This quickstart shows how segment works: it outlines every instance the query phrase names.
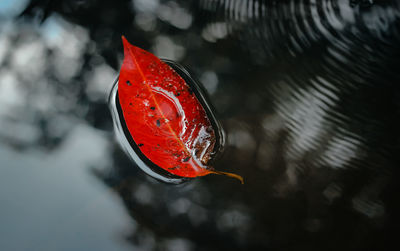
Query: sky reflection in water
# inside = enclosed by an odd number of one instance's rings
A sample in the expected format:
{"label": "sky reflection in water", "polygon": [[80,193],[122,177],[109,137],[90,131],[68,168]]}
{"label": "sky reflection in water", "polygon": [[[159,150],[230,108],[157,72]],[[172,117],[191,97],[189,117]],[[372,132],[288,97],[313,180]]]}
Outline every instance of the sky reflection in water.
{"label": "sky reflection in water", "polygon": [[[129,250],[133,247],[139,250],[256,249],[276,247],[301,250],[375,247],[392,240],[389,229],[396,203],[394,185],[400,109],[399,74],[397,70],[399,54],[399,3],[395,1],[375,1],[367,6],[364,1],[287,1],[283,3],[259,1],[139,1],[105,3],[86,1],[58,1],[49,7],[43,0],[31,6],[29,1],[0,1],[0,222],[0,249],[35,250]],[[178,61],[192,70],[204,84],[227,132],[226,152],[215,168],[222,170],[232,170],[244,176],[247,184],[240,186],[234,181],[215,176],[205,177],[183,185],[173,186],[160,183],[142,173],[127,157],[114,139],[111,117],[108,111],[106,96],[117,76],[123,54],[120,38],[123,34],[137,45],[161,57]],[[16,16],[25,9],[22,18]]]}

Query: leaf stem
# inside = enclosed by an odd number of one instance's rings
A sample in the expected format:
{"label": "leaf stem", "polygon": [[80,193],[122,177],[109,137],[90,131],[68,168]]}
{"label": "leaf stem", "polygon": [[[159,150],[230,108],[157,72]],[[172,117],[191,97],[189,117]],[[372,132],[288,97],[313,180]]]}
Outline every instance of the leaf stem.
{"label": "leaf stem", "polygon": [[244,184],[244,180],[242,176],[232,173],[220,171],[214,170],[209,170],[209,172],[215,174],[222,175],[237,179],[238,180],[242,183],[240,184]]}

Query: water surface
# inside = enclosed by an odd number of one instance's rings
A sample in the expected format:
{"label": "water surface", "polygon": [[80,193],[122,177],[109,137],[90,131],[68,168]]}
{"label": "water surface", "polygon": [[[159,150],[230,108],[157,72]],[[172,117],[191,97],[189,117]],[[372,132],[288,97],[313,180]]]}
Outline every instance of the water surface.
{"label": "water surface", "polygon": [[[396,242],[392,230],[398,209],[396,182],[399,150],[400,80],[400,1],[312,0],[262,1],[253,0],[149,1],[5,1],[0,2],[0,222],[0,250],[255,250],[265,249],[298,250],[336,250],[363,248],[377,249]],[[245,184],[219,176],[209,176],[179,185],[161,183],[142,172],[127,156],[115,138],[111,114],[108,109],[107,94],[116,79],[123,56],[121,35],[125,35],[132,43],[161,57],[178,62],[188,68],[203,84],[226,132],[225,154],[215,163],[215,169],[235,172],[245,177]]]}

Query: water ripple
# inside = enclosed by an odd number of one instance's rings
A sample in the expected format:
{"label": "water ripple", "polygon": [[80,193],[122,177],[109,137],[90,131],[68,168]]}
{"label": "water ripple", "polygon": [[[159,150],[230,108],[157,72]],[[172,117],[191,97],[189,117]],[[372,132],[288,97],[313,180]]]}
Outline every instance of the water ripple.
{"label": "water ripple", "polygon": [[[248,62],[259,65],[267,69],[273,67],[277,68],[278,81],[267,86],[273,96],[276,111],[284,119],[288,134],[286,156],[288,160],[298,161],[307,157],[320,166],[328,166],[333,168],[356,167],[378,167],[384,165],[383,157],[391,147],[389,138],[396,112],[395,98],[396,86],[400,79],[400,74],[395,66],[399,64],[400,40],[400,1],[298,0],[274,1],[250,0],[246,1],[234,0],[202,0],[199,5],[208,21],[205,27],[209,41],[215,41],[230,36],[239,40],[241,49],[248,53]],[[225,34],[221,36],[221,27],[224,27]]]}
{"label": "water ripple", "polygon": [[[270,59],[282,56],[282,51],[289,52],[289,56],[294,57],[299,56],[308,50],[313,49],[321,43],[325,43],[325,48],[330,48],[327,57],[335,57],[343,55],[339,60],[346,60],[346,54],[342,54],[351,50],[353,46],[361,46],[373,40],[392,45],[394,36],[399,40],[398,30],[400,11],[400,3],[396,1],[371,1],[368,7],[356,1],[341,0],[337,1],[327,0],[297,0],[275,1],[247,0],[249,1],[235,0],[203,0],[198,4],[210,22],[204,28],[207,32],[209,40],[216,40],[226,37],[221,35],[221,25],[225,27],[228,34],[238,37],[243,44],[243,48],[252,51],[256,59],[263,56]],[[248,37],[255,38],[258,43]]]}

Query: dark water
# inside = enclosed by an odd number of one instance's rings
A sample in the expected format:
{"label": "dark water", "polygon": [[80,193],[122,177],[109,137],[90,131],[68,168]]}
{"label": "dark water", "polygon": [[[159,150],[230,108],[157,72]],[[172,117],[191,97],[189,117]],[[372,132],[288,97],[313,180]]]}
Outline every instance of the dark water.
{"label": "dark water", "polygon": [[[170,1],[156,0],[116,1],[55,1],[1,0],[0,9],[0,250],[255,250],[270,249],[293,250],[337,250],[363,248],[380,250],[397,242],[394,232],[399,206],[397,183],[399,162],[400,94],[400,1],[380,0],[288,0],[282,1],[232,0]],[[225,152],[214,168],[241,174],[245,179],[245,184],[220,176],[209,176],[176,186],[161,183],[146,175],[130,161],[115,139],[107,98],[122,61],[121,35],[125,35],[132,43],[165,58],[176,61],[185,66],[202,82],[209,95],[227,135]]]}

